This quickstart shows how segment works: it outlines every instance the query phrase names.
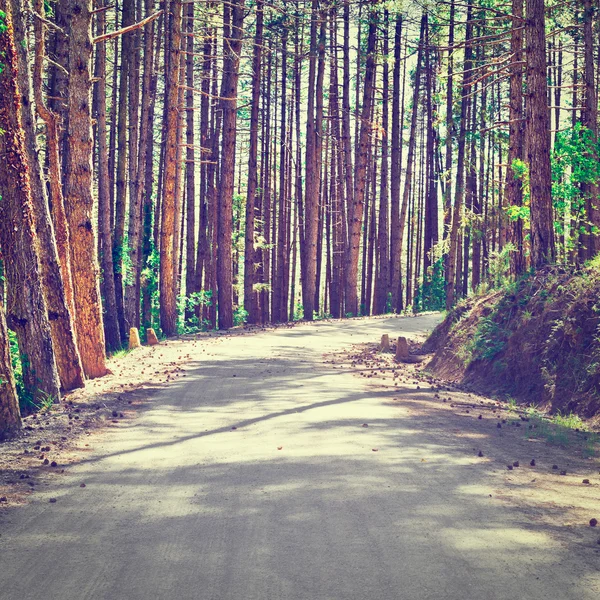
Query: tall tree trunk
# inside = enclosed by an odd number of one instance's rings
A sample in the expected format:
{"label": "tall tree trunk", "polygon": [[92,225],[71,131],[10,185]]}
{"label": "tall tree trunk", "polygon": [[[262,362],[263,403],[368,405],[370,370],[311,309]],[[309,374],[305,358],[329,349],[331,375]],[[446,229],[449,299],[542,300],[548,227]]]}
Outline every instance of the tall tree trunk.
{"label": "tall tree trunk", "polygon": [[316,269],[319,204],[318,200],[319,190],[317,168],[318,163],[317,150],[317,139],[316,112],[315,108],[316,96],[323,93],[316,86],[316,78],[318,49],[317,26],[321,17],[318,0],[313,0],[311,12],[310,43],[306,142],[306,185],[304,209],[304,234],[301,238],[304,243],[301,249],[302,257],[302,292],[304,315],[305,320],[313,321],[315,291],[316,287]]}
{"label": "tall tree trunk", "polygon": [[[186,39],[186,90],[185,94],[186,104],[186,157],[185,168],[186,232],[186,273],[185,294],[189,298],[194,291],[196,275],[196,209],[196,156],[194,144],[194,62],[194,3],[189,3],[186,9],[185,31]],[[185,315],[186,321],[190,321],[194,315],[194,309],[187,303]]]}
{"label": "tall tree trunk", "polygon": [[220,94],[223,119],[222,153],[219,194],[217,265],[218,295],[218,316],[220,329],[230,329],[233,325],[232,227],[233,215],[232,207],[234,186],[236,145],[237,90],[239,75],[240,54],[242,46],[244,11],[245,0],[233,0],[231,5],[224,5],[224,53],[222,85]]}
{"label": "tall tree trunk", "polygon": [[262,0],[258,0],[256,6],[256,27],[253,52],[252,73],[252,100],[250,120],[250,132],[246,212],[244,275],[244,302],[245,308],[248,313],[248,323],[255,323],[259,322],[257,295],[254,289],[256,264],[255,247],[255,224],[256,198],[258,186],[258,141],[262,51],[263,39],[263,5]]}
{"label": "tall tree trunk", "polygon": [[[30,182],[20,110],[20,92],[17,86],[17,56],[10,7],[5,0],[0,0],[0,14],[4,13],[0,30],[0,54],[3,66],[0,76],[0,154],[0,197],[0,244],[8,286],[7,307],[8,325],[17,335],[23,371],[23,383],[27,394],[36,403],[51,397],[58,402],[60,395],[60,388],[49,321],[43,294],[39,263],[36,251],[37,243],[32,203]],[[16,425],[16,414],[13,419]]]}
{"label": "tall tree trunk", "polygon": [[465,47],[463,68],[462,91],[457,157],[455,197],[450,234],[450,247],[446,273],[446,309],[450,311],[455,301],[455,280],[458,269],[460,243],[459,242],[459,229],[461,224],[465,189],[464,179],[466,142],[468,121],[469,96],[471,89],[470,85],[473,51],[471,39],[473,35],[472,12],[472,0],[468,0]]}
{"label": "tall tree trunk", "polygon": [[389,251],[388,208],[388,160],[389,82],[389,14],[386,9],[384,22],[383,56],[384,54],[382,90],[382,128],[381,151],[381,173],[378,234],[377,242],[378,262],[379,266],[376,281],[373,314],[381,314],[385,312],[389,285],[389,276],[390,260]]}
{"label": "tall tree trunk", "polygon": [[550,118],[548,106],[548,94],[544,0],[526,0],[526,26],[525,31],[527,54],[527,92],[526,115],[527,161],[529,165],[531,229],[531,251],[532,265],[536,268],[555,261],[555,247],[551,190],[550,139]]}
{"label": "tall tree trunk", "polygon": [[[30,176],[32,207],[38,243],[37,247],[44,294],[54,346],[57,365],[62,390],[67,391],[84,386],[84,374],[76,343],[75,332],[62,278],[54,230],[51,218],[46,188],[43,178],[36,133],[36,126],[32,102],[34,97],[28,60],[28,45],[23,17],[26,7],[21,0],[13,0],[12,4],[18,65],[18,86],[22,96],[21,116],[25,137],[25,148]],[[43,31],[44,26],[40,19],[35,19],[36,32]],[[41,87],[35,91],[41,102]]]}
{"label": "tall tree trunk", "polygon": [[285,275],[285,246],[287,191],[287,173],[288,151],[287,131],[288,127],[286,120],[287,104],[287,50],[288,32],[284,29],[281,38],[281,59],[282,69],[280,89],[281,97],[280,130],[279,175],[279,191],[276,256],[273,295],[273,321],[281,322],[286,320],[287,310],[287,304],[284,299],[285,295],[284,289]]}
{"label": "tall tree trunk", "polygon": [[[583,124],[591,133],[592,141],[596,144],[598,137],[598,101],[596,85],[593,29],[594,15],[594,6],[598,3],[591,0],[584,0],[584,55],[585,65],[584,70],[585,106],[582,117]],[[599,196],[600,188],[597,182],[593,182],[584,184],[583,189],[586,202],[586,214],[587,218],[586,233],[584,237],[585,253],[586,258],[592,258],[597,253],[600,246],[598,242],[597,235],[594,230],[600,227],[600,208],[598,204],[600,200]],[[598,161],[597,153],[593,150],[592,155],[593,160]]]}
{"label": "tall tree trunk", "polygon": [[91,79],[90,75],[92,44],[91,39],[91,4],[89,0],[69,0],[68,6],[69,24],[69,77],[67,101],[68,124],[67,135],[68,139],[65,178],[65,202],[70,234],[71,261],[75,302],[75,320],[79,349],[85,374],[89,378],[106,375],[105,344],[101,307],[96,246],[93,224],[93,172],[92,163],[93,147],[91,121]]}
{"label": "tall tree trunk", "polygon": [[[508,206],[520,207],[523,203],[523,183],[517,177],[512,165],[518,160],[524,160],[524,134],[525,124],[523,118],[523,66],[515,63],[510,72],[509,121],[509,142],[506,193],[506,201]],[[523,61],[523,31],[522,27],[523,7],[523,0],[512,0],[512,23],[511,44],[512,62],[519,63]],[[511,255],[511,273],[516,277],[522,274],[525,269],[525,257],[523,243],[523,219],[519,218],[511,222],[510,240],[516,249]],[[503,215],[499,215],[499,219],[503,219]]]}
{"label": "tall tree trunk", "polygon": [[[393,80],[391,138],[391,167],[390,190],[390,267],[388,291],[392,296],[392,308],[397,310],[400,283],[401,263],[401,251],[402,241],[400,237],[400,186],[402,137],[401,132],[401,111],[400,107],[401,99],[401,54],[403,19],[402,14],[396,17],[394,40],[394,57]],[[402,299],[400,294],[400,304]]]}
{"label": "tall tree trunk", "polygon": [[[407,210],[411,193],[414,189],[413,176],[415,161],[418,106],[421,84],[421,80],[424,45],[424,39],[426,20],[426,14],[422,15],[420,29],[420,41],[417,54],[417,61],[413,91],[411,122],[408,147],[407,165],[400,211],[397,251],[401,256]],[[399,271],[394,271],[392,283],[392,305],[398,313],[402,308],[402,296],[399,278]],[[398,285],[394,285],[397,281]]]}
{"label": "tall tree trunk", "polygon": [[[454,100],[453,96],[454,84],[454,50],[455,28],[455,1],[451,0],[449,19],[448,48],[446,107],[445,173],[446,183],[444,198],[444,222],[443,239],[446,239],[450,231],[452,216],[452,170],[453,138],[455,134],[455,127],[453,111],[454,107]],[[447,254],[445,259],[447,262]]]}
{"label": "tall tree trunk", "polygon": [[182,0],[172,0],[170,7],[171,12],[169,22],[169,42],[165,49],[167,64],[167,77],[165,99],[166,110],[165,135],[164,182],[161,210],[160,251],[160,322],[163,333],[169,337],[177,333],[177,299],[175,295],[176,261],[175,245],[176,241],[175,230],[179,225],[175,218],[177,186],[177,172],[181,167],[177,160],[178,155],[177,148],[178,131],[182,125],[179,110],[179,89],[180,73]]}
{"label": "tall tree trunk", "polygon": [[[97,80],[95,88],[94,108],[95,112],[98,161],[98,195],[99,235],[101,251],[100,260],[102,275],[101,289],[104,302],[104,329],[107,351],[115,351],[122,346],[117,314],[113,258],[113,247],[110,210],[110,199],[107,136],[106,97],[106,43],[99,43],[96,50],[96,59],[95,76]],[[96,18],[97,34],[101,35],[105,33],[106,25],[106,16],[105,11],[101,9]],[[41,5],[43,0],[35,0]]]}
{"label": "tall tree trunk", "polygon": [[[152,80],[154,73],[155,21],[145,25],[144,34],[143,72],[139,126],[137,115],[138,92],[134,90],[130,95],[131,119],[135,121],[134,131],[139,130],[139,145],[136,146],[137,134],[132,136],[130,147],[130,162],[136,161],[135,176],[131,178],[128,232],[128,242],[130,273],[125,283],[124,296],[124,311],[126,326],[131,327],[140,327],[141,275],[143,257],[142,244],[142,230],[145,218],[144,213],[144,199],[146,195],[146,188],[149,184],[147,166],[149,147],[152,143],[152,122],[149,117],[154,104],[155,91]],[[137,90],[139,77],[139,57],[136,56],[132,77],[132,84]],[[154,5],[154,0],[145,0],[145,10],[148,15]],[[139,33],[136,42],[140,43]]]}
{"label": "tall tree trunk", "polygon": [[[130,128],[135,124],[128,122],[130,99],[130,75],[133,69],[134,57],[134,42],[137,31],[132,31],[121,36],[121,57],[117,119],[117,136],[118,156],[116,166],[115,210],[113,244],[113,260],[117,314],[122,342],[126,343],[128,336],[128,332],[124,308],[124,283],[125,277],[124,270],[126,266],[124,255],[127,251],[125,244],[125,229],[128,189],[127,181],[128,171],[132,170],[132,157],[128,155],[132,147],[128,143],[128,124]],[[135,20],[135,0],[124,0],[122,6],[122,16],[121,27],[131,26]]]}
{"label": "tall tree trunk", "polygon": [[363,99],[358,149],[356,164],[354,184],[354,197],[352,202],[348,244],[346,253],[345,310],[355,316],[358,315],[358,292],[357,285],[359,252],[365,193],[369,138],[371,127],[370,119],[376,66],[376,54],[378,15],[376,7],[372,5],[369,14],[369,26],[365,74],[364,78]]}

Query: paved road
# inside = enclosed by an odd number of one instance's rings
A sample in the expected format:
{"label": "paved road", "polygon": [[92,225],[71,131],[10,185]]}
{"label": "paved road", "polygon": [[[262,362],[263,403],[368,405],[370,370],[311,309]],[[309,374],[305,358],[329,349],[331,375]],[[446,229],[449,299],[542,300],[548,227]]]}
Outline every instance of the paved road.
{"label": "paved road", "polygon": [[[433,599],[456,600],[597,600],[598,572],[586,573],[570,563],[569,551],[510,507],[488,497],[486,483],[461,446],[420,425],[417,417],[350,374],[322,366],[321,354],[360,341],[377,339],[382,332],[411,334],[432,328],[436,316],[320,324],[238,337],[211,345],[207,353],[192,357],[195,369],[152,400],[152,408],[119,430],[102,435],[89,459],[74,468],[53,491],[38,495],[31,505],[13,511],[0,530],[0,599],[5,600],[418,600]],[[48,495],[59,498],[56,504],[48,504]]]}

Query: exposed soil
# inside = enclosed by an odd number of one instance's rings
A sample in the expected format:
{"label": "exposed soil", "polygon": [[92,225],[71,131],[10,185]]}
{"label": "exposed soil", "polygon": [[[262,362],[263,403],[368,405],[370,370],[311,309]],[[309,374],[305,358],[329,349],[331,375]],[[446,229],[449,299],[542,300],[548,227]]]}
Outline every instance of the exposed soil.
{"label": "exposed soil", "polygon": [[424,351],[435,353],[429,367],[432,373],[446,380],[465,385],[483,394],[509,396],[522,403],[535,405],[554,413],[574,413],[589,421],[590,428],[600,426],[600,280],[600,268],[594,263],[575,274],[559,268],[547,268],[502,290],[464,301],[439,325],[424,345]]}

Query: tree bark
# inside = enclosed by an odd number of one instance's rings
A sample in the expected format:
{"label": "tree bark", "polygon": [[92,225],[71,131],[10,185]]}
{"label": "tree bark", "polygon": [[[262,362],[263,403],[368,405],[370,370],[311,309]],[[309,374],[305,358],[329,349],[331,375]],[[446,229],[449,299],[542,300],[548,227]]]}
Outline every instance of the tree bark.
{"label": "tree bark", "polygon": [[68,139],[65,176],[65,203],[70,234],[70,248],[75,304],[75,322],[80,353],[85,374],[89,378],[101,377],[107,373],[105,358],[105,342],[101,309],[97,257],[93,221],[93,171],[92,164],[93,148],[91,124],[91,85],[90,68],[92,47],[91,36],[91,4],[89,0],[69,0],[68,6],[69,24],[69,78],[67,100],[68,126],[67,135]]}
{"label": "tree bark", "polygon": [[[39,243],[38,250],[43,289],[54,346],[56,360],[62,390],[67,391],[84,386],[84,374],[76,342],[75,333],[72,317],[68,304],[60,268],[60,264],[45,184],[40,163],[33,106],[31,101],[34,97],[28,60],[28,51],[27,38],[24,23],[24,12],[28,6],[19,0],[12,2],[18,65],[18,84],[22,99],[21,116],[25,137],[25,147],[30,177],[32,204],[37,238]],[[36,32],[43,31],[44,24],[37,18],[34,23]],[[39,79],[41,82],[41,56],[37,52],[35,67],[40,69]],[[38,102],[42,102],[41,86],[34,86]],[[41,0],[36,0],[37,14],[42,14]],[[37,42],[36,49],[43,49],[43,43]]]}
{"label": "tree bark", "polygon": [[527,93],[526,116],[527,158],[529,168],[530,190],[531,234],[531,252],[532,266],[538,268],[555,260],[555,247],[551,190],[550,137],[550,117],[548,105],[548,94],[545,27],[544,0],[526,0],[526,24],[525,31],[527,54]]}
{"label": "tree bark", "polygon": [[[508,206],[522,207],[523,201],[523,182],[518,179],[512,167],[516,160],[524,160],[524,134],[525,124],[523,118],[523,65],[516,64],[511,68],[510,75],[509,110],[509,142],[506,193],[506,202]],[[514,277],[521,275],[525,269],[525,257],[523,243],[523,219],[519,218],[511,222],[510,239],[516,250],[511,254],[511,272]],[[513,19],[512,23],[511,44],[512,61],[516,63],[523,62],[523,32],[522,28],[523,6],[523,0],[512,0],[512,11]],[[498,219],[503,220],[503,215],[499,215]]]}
{"label": "tree bark", "polygon": [[17,86],[17,56],[10,7],[5,0],[0,0],[0,9],[4,14],[0,29],[0,55],[3,65],[0,75],[0,132],[0,197],[0,247],[2,251],[6,279],[8,284],[7,307],[8,325],[17,335],[23,372],[23,382],[26,393],[35,404],[51,397],[56,402],[60,397],[60,388],[49,321],[42,290],[42,284],[38,259],[29,172],[25,151],[25,139],[23,133],[20,108],[20,92]]}
{"label": "tree bark", "polygon": [[[594,3],[590,0],[584,0],[584,70],[585,106],[582,117],[583,124],[591,133],[591,137],[594,144],[598,141],[598,99],[597,95],[594,52],[594,34],[593,30],[594,14]],[[585,196],[587,223],[585,227],[587,233],[583,236],[584,254],[586,258],[594,257],[600,246],[597,239],[598,234],[596,230],[600,227],[599,186],[596,181],[583,185],[583,192]],[[593,160],[598,161],[598,156],[594,149],[592,153]]]}
{"label": "tree bark", "polygon": [[363,99],[359,139],[354,182],[354,195],[350,214],[351,214],[346,255],[345,302],[345,311],[357,317],[359,311],[357,282],[358,276],[358,263],[365,194],[369,139],[371,127],[370,119],[376,64],[376,53],[378,14],[374,4],[369,11],[369,26],[365,74],[363,85]]}
{"label": "tree bark", "polygon": [[169,337],[177,333],[177,299],[174,292],[176,276],[175,228],[179,226],[175,219],[177,170],[182,167],[177,161],[177,139],[181,121],[179,113],[179,84],[180,78],[181,32],[182,0],[173,0],[170,5],[170,28],[168,45],[164,49],[168,54],[166,75],[167,81],[165,93],[166,115],[165,130],[164,181],[161,211],[160,248],[160,322],[163,333]]}
{"label": "tree bark", "polygon": [[[98,193],[99,233],[101,253],[100,258],[100,263],[102,274],[101,289],[104,302],[104,329],[107,351],[117,351],[122,344],[117,316],[113,256],[113,244],[110,211],[110,200],[107,134],[106,101],[106,48],[105,43],[99,43],[96,52],[96,60],[95,75],[97,79],[94,106],[96,122],[96,130],[98,161]],[[106,31],[106,18],[105,11],[100,11],[96,17],[97,35],[103,35]],[[41,4],[41,0],[36,1]]]}
{"label": "tree bark", "polygon": [[236,129],[237,105],[237,90],[239,75],[239,67],[242,44],[245,0],[233,0],[230,6],[224,4],[224,58],[221,94],[221,104],[223,116],[222,154],[219,193],[217,265],[218,303],[219,329],[230,329],[233,325],[233,291],[232,238],[233,212],[232,208],[234,185],[237,127]]}

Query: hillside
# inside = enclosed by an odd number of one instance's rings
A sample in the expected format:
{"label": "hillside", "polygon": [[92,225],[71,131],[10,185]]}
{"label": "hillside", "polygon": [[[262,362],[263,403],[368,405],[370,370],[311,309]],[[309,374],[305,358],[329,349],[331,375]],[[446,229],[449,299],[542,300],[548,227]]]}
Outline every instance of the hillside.
{"label": "hillside", "polygon": [[434,331],[424,346],[425,351],[435,353],[428,369],[435,375],[456,383],[461,383],[479,391],[512,397],[517,401],[543,407],[553,412],[575,413],[583,418],[600,420],[600,398],[598,386],[600,382],[600,266],[597,259],[575,274],[563,268],[549,267],[495,292],[472,298],[459,304]]}

